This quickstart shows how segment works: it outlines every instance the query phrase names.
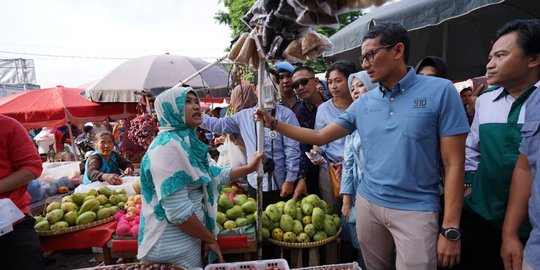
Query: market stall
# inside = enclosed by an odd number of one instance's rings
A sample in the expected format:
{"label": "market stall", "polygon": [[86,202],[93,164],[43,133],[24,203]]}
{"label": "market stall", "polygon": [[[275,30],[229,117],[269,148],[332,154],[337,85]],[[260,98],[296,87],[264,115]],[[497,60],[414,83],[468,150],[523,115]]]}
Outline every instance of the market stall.
{"label": "market stall", "polygon": [[[220,269],[282,269],[299,268],[309,265],[310,269],[327,269],[320,265],[319,248],[326,248],[327,262],[332,269],[359,269],[355,263],[338,265],[338,249],[341,231],[341,220],[336,213],[332,213],[326,202],[313,194],[298,200],[293,199],[270,205],[264,209],[262,205],[262,165],[258,173],[257,194],[256,199],[248,197],[232,187],[221,187],[218,203],[217,226],[220,231],[218,239],[224,254],[237,252],[247,254],[244,258],[244,262],[207,265],[206,270]],[[286,59],[292,62],[302,62],[315,59],[322,52],[331,48],[332,44],[329,39],[313,30],[314,26],[335,26],[338,22],[336,15],[362,8],[373,3],[372,1],[343,1],[337,4],[332,1],[268,1],[258,0],[243,18],[250,31],[242,34],[233,46],[227,57],[237,65],[249,66],[258,72],[259,109],[272,109],[275,105],[276,89],[269,74],[270,64],[274,59]],[[100,230],[100,239],[92,244],[104,247],[104,251],[134,255],[138,251],[136,246],[140,204],[136,196],[131,200],[120,192],[125,190],[102,190],[101,186],[93,195],[90,189],[73,194],[84,194],[75,224],[83,223],[87,224],[112,217],[110,222],[77,232],[50,236],[43,235],[45,231],[70,229],[69,221],[47,217],[47,226],[35,228],[41,232],[48,248],[58,248],[56,238],[68,241],[70,237],[84,237],[89,230]],[[281,255],[284,249],[290,251],[292,259],[289,263],[283,259],[250,261],[250,255],[257,250],[257,258],[262,259],[262,248],[263,240],[274,246]],[[257,148],[259,153],[263,153],[264,139],[264,128],[262,122],[257,121]],[[307,262],[302,261],[302,250],[308,250],[309,258]],[[55,212],[63,211],[63,216],[68,215],[60,203],[60,208],[46,209]],[[87,220],[77,222],[82,215],[89,216]],[[177,85],[183,85],[187,83],[188,78]],[[55,227],[56,222],[67,222],[62,224]],[[113,269],[103,267],[98,269]]]}

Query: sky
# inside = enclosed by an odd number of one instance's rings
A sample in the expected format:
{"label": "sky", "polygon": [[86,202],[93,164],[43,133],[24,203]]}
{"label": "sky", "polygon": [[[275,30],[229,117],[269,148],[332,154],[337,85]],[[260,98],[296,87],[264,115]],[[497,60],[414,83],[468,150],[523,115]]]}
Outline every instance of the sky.
{"label": "sky", "polygon": [[218,10],[226,10],[224,6],[216,0],[26,0],[0,0],[0,5],[3,11],[0,20],[2,27],[0,42],[0,59],[24,58],[34,60],[36,83],[44,88],[60,85],[68,87],[78,87],[99,79],[116,67],[131,58],[147,55],[168,53],[202,58],[211,61],[225,54],[225,50],[230,44],[231,38],[228,26],[219,24],[212,18]]}

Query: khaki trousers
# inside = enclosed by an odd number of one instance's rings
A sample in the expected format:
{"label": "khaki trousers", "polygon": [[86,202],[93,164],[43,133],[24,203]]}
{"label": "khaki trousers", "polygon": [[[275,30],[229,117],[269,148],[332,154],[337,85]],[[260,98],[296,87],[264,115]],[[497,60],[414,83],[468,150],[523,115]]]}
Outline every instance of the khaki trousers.
{"label": "khaki trousers", "polygon": [[357,235],[367,269],[374,270],[396,269],[401,270],[408,269],[412,270],[431,269],[437,269],[437,258],[436,247],[439,232],[438,217],[438,212],[409,211],[386,208],[369,202],[357,193],[356,200],[357,220],[356,225]]}

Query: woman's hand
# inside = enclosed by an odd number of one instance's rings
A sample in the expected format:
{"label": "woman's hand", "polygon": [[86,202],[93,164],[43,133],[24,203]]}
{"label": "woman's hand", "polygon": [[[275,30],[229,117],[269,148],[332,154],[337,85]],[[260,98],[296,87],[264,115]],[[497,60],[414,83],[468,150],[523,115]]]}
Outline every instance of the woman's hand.
{"label": "woman's hand", "polygon": [[342,214],[348,221],[350,214],[350,212],[352,208],[351,195],[349,194],[343,194],[343,202],[341,212],[342,210]]}
{"label": "woman's hand", "polygon": [[334,163],[333,166],[336,170],[336,175],[339,182],[340,182],[342,173],[342,164],[344,163],[340,162],[338,163]]}
{"label": "woman's hand", "polygon": [[310,159],[311,163],[315,165],[320,165],[326,162],[324,158],[320,155],[322,155],[322,150],[320,148],[316,147],[314,147],[314,148],[310,150],[310,153],[315,156],[318,155],[321,157],[317,159]]}
{"label": "woman's hand", "polygon": [[254,114],[254,119],[257,121],[262,120],[263,122],[264,127],[269,128],[273,119],[273,117],[267,111],[263,109],[257,108]]}
{"label": "woman's hand", "polygon": [[122,179],[116,174],[110,174],[106,173],[101,176],[102,181],[106,182],[112,185],[118,185],[122,184]]}
{"label": "woman's hand", "polygon": [[254,172],[254,171],[258,170],[259,167],[261,163],[264,159],[265,157],[264,153],[260,153],[256,152],[253,156],[252,160],[251,161],[248,165],[250,172]]}
{"label": "woman's hand", "polygon": [[223,263],[225,262],[222,255],[220,247],[217,241],[217,240],[214,239],[213,241],[209,242],[204,242],[204,256],[207,258],[210,250],[214,252],[217,256],[217,262],[219,263]]}

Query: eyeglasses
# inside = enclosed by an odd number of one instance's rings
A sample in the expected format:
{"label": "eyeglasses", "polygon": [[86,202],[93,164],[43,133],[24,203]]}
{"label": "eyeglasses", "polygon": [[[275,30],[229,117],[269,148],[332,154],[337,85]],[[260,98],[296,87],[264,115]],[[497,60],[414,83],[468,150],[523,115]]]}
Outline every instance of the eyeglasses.
{"label": "eyeglasses", "polygon": [[371,62],[373,61],[375,56],[379,50],[383,49],[387,49],[395,46],[397,44],[394,44],[392,45],[381,46],[381,47],[368,51],[366,54],[360,56],[359,59],[359,60],[361,64],[366,60],[369,62]]}
{"label": "eyeglasses", "polygon": [[310,77],[312,78],[303,78],[296,81],[292,83],[292,89],[298,89],[300,85],[305,86],[311,79],[315,79],[315,77]]}

